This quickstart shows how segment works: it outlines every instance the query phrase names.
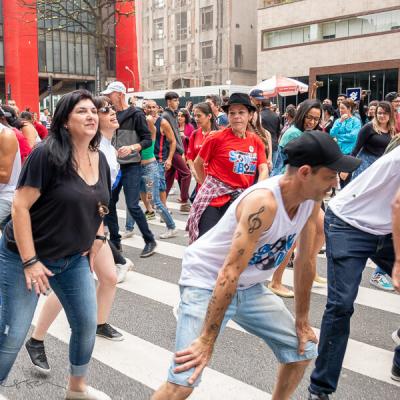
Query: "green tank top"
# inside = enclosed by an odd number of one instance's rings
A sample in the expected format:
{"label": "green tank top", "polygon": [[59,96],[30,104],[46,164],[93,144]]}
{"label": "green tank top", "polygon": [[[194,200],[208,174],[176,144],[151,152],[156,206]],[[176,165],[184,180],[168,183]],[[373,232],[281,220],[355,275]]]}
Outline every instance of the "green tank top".
{"label": "green tank top", "polygon": [[141,158],[144,162],[144,160],[148,160],[155,157],[154,152],[155,140],[152,140],[152,145],[149,147],[141,151]]}

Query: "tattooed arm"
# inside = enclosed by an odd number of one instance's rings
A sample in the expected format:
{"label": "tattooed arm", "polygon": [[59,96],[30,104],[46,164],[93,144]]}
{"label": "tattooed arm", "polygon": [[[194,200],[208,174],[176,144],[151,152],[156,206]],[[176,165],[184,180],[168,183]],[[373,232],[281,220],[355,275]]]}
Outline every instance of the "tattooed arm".
{"label": "tattooed arm", "polygon": [[316,337],[309,323],[308,316],[309,311],[311,287],[315,276],[315,264],[312,259],[316,233],[317,229],[318,216],[320,211],[320,202],[314,206],[313,211],[307,222],[301,231],[298,242],[298,249],[294,263],[294,284],[295,300],[296,322],[296,329],[299,342],[299,346],[298,350],[299,354],[303,354],[307,341],[312,341],[317,343]]}
{"label": "tattooed arm", "polygon": [[264,190],[256,190],[244,198],[238,206],[236,212],[238,224],[233,237],[230,250],[219,273],[213,293],[209,303],[202,331],[199,337],[185,350],[177,352],[175,359],[176,363],[181,365],[176,368],[175,372],[182,372],[195,367],[195,371],[188,381],[192,385],[210,360],[214,345],[227,309],[236,293],[239,277],[246,267],[253,254],[256,244],[262,232],[269,229],[275,216],[277,207],[275,199],[271,192]]}

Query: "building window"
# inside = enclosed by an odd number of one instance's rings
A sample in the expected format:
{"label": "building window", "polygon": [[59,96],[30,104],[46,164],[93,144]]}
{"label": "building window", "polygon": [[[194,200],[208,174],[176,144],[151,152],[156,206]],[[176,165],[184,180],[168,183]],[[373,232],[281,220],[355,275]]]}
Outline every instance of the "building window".
{"label": "building window", "polygon": [[163,67],[164,65],[164,50],[155,50],[153,53],[153,62],[154,66],[159,67]]}
{"label": "building window", "polygon": [[201,42],[201,53],[202,59],[211,59],[213,56],[213,50],[212,45],[213,47],[213,42],[211,41],[204,41],[206,42]]}
{"label": "building window", "polygon": [[365,35],[373,33],[387,32],[400,29],[400,10],[390,11],[337,20],[318,24],[309,25],[288,29],[264,32],[262,34],[262,48],[265,49],[283,46],[287,46],[311,42],[336,39],[341,38],[350,38],[353,36]]}
{"label": "building window", "polygon": [[188,32],[187,25],[187,12],[184,12],[176,14],[175,18],[176,22],[176,38],[179,40],[186,39],[187,37],[187,30]]}
{"label": "building window", "polygon": [[240,45],[235,45],[234,56],[234,62],[235,68],[241,68],[243,65],[243,61],[242,46]]}
{"label": "building window", "polygon": [[209,7],[205,7],[201,8],[200,12],[201,16],[201,30],[204,31],[212,30],[213,24],[213,6],[207,6]]}
{"label": "building window", "polygon": [[155,80],[154,82],[153,80],[152,88],[155,90],[162,90],[166,88],[166,85],[164,80]]}
{"label": "building window", "polygon": [[153,0],[153,7],[156,8],[163,8],[165,5],[165,0]]}
{"label": "building window", "polygon": [[185,0],[175,0],[175,7],[181,7],[186,5],[187,1]]}
{"label": "building window", "polygon": [[185,45],[183,46],[177,46],[176,48],[176,52],[175,57],[176,63],[186,63],[187,61],[187,46]]}
{"label": "building window", "polygon": [[154,20],[153,25],[153,35],[155,40],[160,39],[162,39],[164,35],[164,22],[163,18],[158,19]]}

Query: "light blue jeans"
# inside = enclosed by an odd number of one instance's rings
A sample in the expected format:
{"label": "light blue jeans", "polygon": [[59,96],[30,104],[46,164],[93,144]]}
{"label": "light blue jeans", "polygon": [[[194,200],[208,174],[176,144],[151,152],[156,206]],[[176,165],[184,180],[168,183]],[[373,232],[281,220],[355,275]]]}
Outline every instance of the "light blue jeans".
{"label": "light blue jeans", "polygon": [[[298,340],[295,327],[295,320],[281,299],[260,283],[246,289],[237,291],[225,314],[220,330],[220,334],[230,319],[234,321],[247,331],[263,339],[274,353],[280,363],[286,364],[314,358],[318,355],[316,345],[312,342],[307,342],[304,355],[298,355]],[[213,291],[194,287],[180,286],[181,298],[178,313],[178,320],[176,332],[176,344],[175,351],[179,351],[188,347],[201,333],[209,302]],[[173,372],[177,365],[173,358],[168,375],[168,381],[183,386],[198,386],[200,378],[193,385],[189,385],[188,380],[194,372],[194,368],[180,373]]]}
{"label": "light blue jeans", "polygon": [[[153,202],[157,212],[163,217],[168,229],[175,229],[175,223],[171,215],[168,210],[161,201],[159,191],[165,191],[165,176],[160,178],[160,173],[164,174],[164,165],[155,161],[142,166],[142,175],[140,187],[140,191],[143,193],[151,192],[152,194]],[[125,227],[126,231],[133,231],[135,221],[131,216],[128,210],[126,212],[126,225]]]}
{"label": "light blue jeans", "polygon": [[[97,322],[97,305],[94,279],[89,267],[88,258],[78,254],[52,261],[41,258],[42,263],[55,275],[48,278],[51,286],[63,306],[71,328],[71,334],[69,348],[70,372],[72,376],[85,376],[91,357],[95,341]],[[0,384],[6,379],[23,344],[31,324],[36,306],[39,298],[33,290],[29,291],[26,286],[24,271],[20,256],[6,248],[4,236],[0,244],[0,295],[2,302],[0,309]]]}
{"label": "light blue jeans", "polygon": [[2,230],[7,222],[8,222],[11,212],[11,210],[12,202],[7,200],[1,199],[0,200],[0,230]]}

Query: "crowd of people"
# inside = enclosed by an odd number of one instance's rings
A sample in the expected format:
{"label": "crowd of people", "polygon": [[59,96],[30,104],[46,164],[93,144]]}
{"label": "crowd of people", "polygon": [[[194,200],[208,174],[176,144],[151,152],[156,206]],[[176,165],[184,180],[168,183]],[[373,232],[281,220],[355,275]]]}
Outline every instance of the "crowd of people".
{"label": "crowd of people", "polygon": [[[131,237],[136,223],[145,243],[139,257],[151,257],[157,249],[157,240],[148,223],[158,215],[167,229],[157,238],[167,240],[179,235],[167,200],[175,181],[179,189],[180,214],[188,214],[187,228],[189,243],[182,260],[181,299],[177,312],[176,353],[168,372],[168,381],[153,395],[152,399],[186,399],[200,382],[202,371],[209,362],[216,339],[230,319],[264,340],[274,353],[280,364],[272,399],[289,400],[312,359],[317,358],[309,387],[309,399],[326,399],[336,391],[349,334],[354,302],[368,258],[377,265],[369,283],[387,292],[400,289],[400,93],[388,93],[383,101],[365,102],[365,92],[359,104],[339,94],[335,110],[332,100],[311,98],[297,105],[288,105],[284,113],[256,88],[250,94],[234,93],[226,100],[211,94],[202,102],[179,107],[183,99],[174,91],[166,91],[164,109],[153,99],[144,99],[140,107],[128,101],[125,85],[115,80],[97,97],[82,89],[63,95],[51,117],[46,108],[39,116],[27,110],[21,112],[13,101],[0,107],[0,228],[2,232],[0,251],[0,383],[6,379],[24,342],[32,363],[43,372],[51,371],[44,347],[46,332],[63,307],[71,327],[69,380],[66,399],[110,399],[108,395],[87,385],[85,377],[97,335],[116,342],[125,337],[108,323],[117,284],[123,281],[134,263],[124,256],[121,240]],[[310,293],[312,284],[328,285],[328,299],[322,321],[319,345],[309,322]],[[391,376],[400,382],[400,329],[392,335],[397,344]],[[30,339],[25,341],[40,294],[48,295]],[[326,252],[328,279],[317,275],[317,255]],[[126,206],[126,224],[121,231],[117,211],[122,189]],[[285,268],[294,268],[294,290],[281,284]],[[279,297],[295,297],[294,318]]]}

